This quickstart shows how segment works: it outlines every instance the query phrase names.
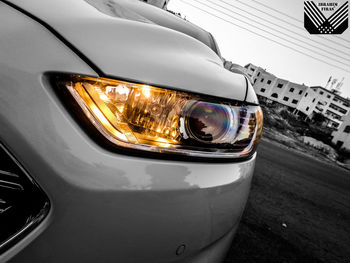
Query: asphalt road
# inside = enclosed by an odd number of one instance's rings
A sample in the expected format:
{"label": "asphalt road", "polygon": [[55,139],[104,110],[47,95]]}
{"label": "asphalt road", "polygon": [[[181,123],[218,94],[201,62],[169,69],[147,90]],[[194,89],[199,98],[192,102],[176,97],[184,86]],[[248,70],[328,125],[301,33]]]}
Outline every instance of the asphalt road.
{"label": "asphalt road", "polygon": [[308,156],[274,142],[264,141],[260,144],[251,193],[239,229],[227,258],[225,262],[350,262],[350,171],[337,166],[331,163]]}
{"label": "asphalt road", "polygon": [[256,173],[258,173],[269,163],[275,167],[282,167],[290,172],[294,175],[303,177],[308,180],[313,181],[317,181],[321,184],[323,184],[328,187],[332,187],[338,191],[344,191],[344,193],[350,194],[350,171],[336,165],[328,163],[322,160],[319,160],[313,157],[308,156],[293,149],[289,149],[286,147],[282,147],[278,144],[263,140],[259,147],[259,154],[256,169]]}

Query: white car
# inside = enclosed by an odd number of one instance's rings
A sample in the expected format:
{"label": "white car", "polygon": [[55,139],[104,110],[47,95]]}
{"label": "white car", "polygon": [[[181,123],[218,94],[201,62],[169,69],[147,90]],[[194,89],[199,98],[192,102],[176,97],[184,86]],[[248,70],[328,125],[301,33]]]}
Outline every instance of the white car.
{"label": "white car", "polygon": [[215,41],[209,33],[168,12],[138,1],[110,0],[25,0],[0,0],[0,262],[120,262],[124,263],[219,262],[223,259],[238,226],[248,195],[256,157],[256,149],[262,133],[262,113],[250,82],[242,75],[229,72],[224,67]]}

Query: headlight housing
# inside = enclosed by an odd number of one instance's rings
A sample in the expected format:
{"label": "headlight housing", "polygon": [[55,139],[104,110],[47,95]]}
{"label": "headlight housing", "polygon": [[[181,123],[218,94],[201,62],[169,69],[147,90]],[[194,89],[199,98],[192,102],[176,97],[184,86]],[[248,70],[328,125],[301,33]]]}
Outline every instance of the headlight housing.
{"label": "headlight housing", "polygon": [[93,125],[110,141],[120,147],[153,152],[186,155],[198,157],[225,158],[233,158],[248,157],[253,154],[262,135],[263,117],[260,107],[255,105],[239,104],[238,102],[163,88],[104,78],[98,78],[76,75],[59,76],[56,83],[61,87],[65,87],[69,91]]}

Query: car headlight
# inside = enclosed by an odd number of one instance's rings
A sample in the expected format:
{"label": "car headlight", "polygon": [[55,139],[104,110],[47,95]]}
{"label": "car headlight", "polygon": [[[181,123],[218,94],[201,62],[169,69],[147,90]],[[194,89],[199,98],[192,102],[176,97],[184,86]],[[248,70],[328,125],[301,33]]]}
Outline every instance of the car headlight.
{"label": "car headlight", "polygon": [[147,151],[195,156],[197,157],[232,158],[247,157],[253,154],[262,135],[263,117],[262,112],[259,106],[243,104],[238,102],[174,90],[110,79],[73,75],[58,77],[57,84],[66,87],[80,106],[93,125],[109,140],[117,146]]}

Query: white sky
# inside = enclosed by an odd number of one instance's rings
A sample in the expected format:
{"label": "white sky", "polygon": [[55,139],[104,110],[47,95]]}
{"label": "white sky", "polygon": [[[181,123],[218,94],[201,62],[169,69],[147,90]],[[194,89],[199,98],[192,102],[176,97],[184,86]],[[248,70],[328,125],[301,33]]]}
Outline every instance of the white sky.
{"label": "white sky", "polygon": [[[303,28],[303,23],[293,19],[304,20],[304,1],[299,0],[171,0],[167,8],[180,13],[193,23],[212,33],[218,42],[222,55],[226,59],[243,66],[250,62],[265,69],[278,77],[294,82],[314,86],[318,85],[325,86],[330,76],[339,80],[345,78],[341,91],[343,96],[350,97],[350,27],[341,35],[311,35]],[[263,37],[266,37],[307,54],[302,54],[283,46]],[[222,20],[199,9],[200,8],[228,21]],[[263,36],[259,36],[242,28],[243,27]],[[309,57],[307,55],[323,60],[325,63]],[[344,0],[333,0],[341,4]],[[289,17],[279,12],[288,13]],[[293,35],[289,30],[298,33]],[[263,20],[271,21],[274,25]],[[274,8],[277,12],[268,8]]]}

